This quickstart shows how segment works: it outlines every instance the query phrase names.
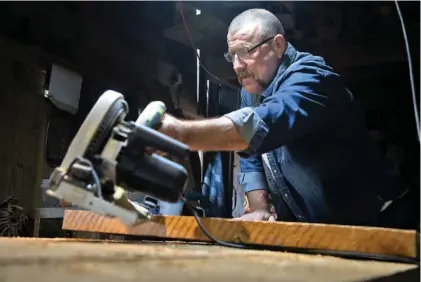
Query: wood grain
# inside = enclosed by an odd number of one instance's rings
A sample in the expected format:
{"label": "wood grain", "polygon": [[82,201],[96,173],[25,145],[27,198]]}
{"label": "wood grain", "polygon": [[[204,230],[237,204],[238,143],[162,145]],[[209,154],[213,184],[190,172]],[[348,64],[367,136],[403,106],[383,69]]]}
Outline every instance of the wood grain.
{"label": "wood grain", "polygon": [[[341,251],[355,251],[368,253],[389,255],[416,258],[416,231],[367,227],[281,222],[253,222],[235,221],[227,219],[211,218],[202,218],[202,224],[217,239],[230,242],[240,242],[276,246],[299,247]],[[180,216],[156,216],[150,221],[141,223],[135,226],[126,226],[117,219],[104,216],[89,211],[73,210],[65,210],[62,228],[66,230],[145,236],[173,239],[204,241],[210,241],[199,228],[194,217]]]}
{"label": "wood grain", "polygon": [[[162,242],[158,243],[130,242],[122,243],[98,240],[21,238],[0,238],[0,270],[2,282],[30,281],[35,282],[116,282],[162,281],[183,282],[230,282],[234,281],[249,282],[284,282],[331,282],[370,281],[374,278],[387,276],[413,269],[417,269],[415,265],[367,261],[351,260],[325,256],[313,256],[280,252],[271,252],[231,249],[217,246],[185,244],[181,242],[175,243]],[[419,280],[400,279],[395,281],[414,282]]]}

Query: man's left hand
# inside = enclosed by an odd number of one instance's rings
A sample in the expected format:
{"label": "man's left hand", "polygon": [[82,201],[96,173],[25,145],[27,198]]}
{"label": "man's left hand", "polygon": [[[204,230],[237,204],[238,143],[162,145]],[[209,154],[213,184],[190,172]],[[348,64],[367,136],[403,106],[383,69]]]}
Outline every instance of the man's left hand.
{"label": "man's left hand", "polygon": [[160,127],[159,126],[158,131],[181,142],[183,142],[182,121],[168,114],[165,114],[163,119],[162,119]]}

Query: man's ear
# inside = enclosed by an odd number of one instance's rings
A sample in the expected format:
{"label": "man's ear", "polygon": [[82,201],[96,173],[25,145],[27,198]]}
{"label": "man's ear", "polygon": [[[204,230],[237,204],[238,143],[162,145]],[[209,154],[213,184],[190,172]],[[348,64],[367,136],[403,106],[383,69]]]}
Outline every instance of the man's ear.
{"label": "man's ear", "polygon": [[286,44],[284,36],[280,34],[277,34],[274,38],[273,42],[275,49],[276,54],[278,57],[278,58],[282,57],[283,54],[286,47]]}

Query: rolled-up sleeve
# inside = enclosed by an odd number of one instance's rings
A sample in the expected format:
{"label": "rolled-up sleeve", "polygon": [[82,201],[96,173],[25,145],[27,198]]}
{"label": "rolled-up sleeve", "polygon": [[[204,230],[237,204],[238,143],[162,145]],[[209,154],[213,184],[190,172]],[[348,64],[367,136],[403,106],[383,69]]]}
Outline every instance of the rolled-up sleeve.
{"label": "rolled-up sleeve", "polygon": [[326,124],[332,116],[333,111],[340,111],[340,103],[350,100],[350,93],[339,82],[339,76],[331,71],[328,67],[310,62],[294,66],[283,74],[277,81],[272,95],[265,97],[260,105],[254,108],[246,107],[226,115],[232,120],[241,136],[248,142],[248,148],[240,154],[258,155],[275,149],[293,140],[304,136],[315,130],[321,125]]}
{"label": "rolled-up sleeve", "polygon": [[259,147],[265,137],[268,133],[269,129],[266,123],[262,119],[255,111],[252,107],[246,107],[239,110],[226,114],[225,116],[231,119],[240,134],[245,141],[249,144],[249,148],[255,148]]}

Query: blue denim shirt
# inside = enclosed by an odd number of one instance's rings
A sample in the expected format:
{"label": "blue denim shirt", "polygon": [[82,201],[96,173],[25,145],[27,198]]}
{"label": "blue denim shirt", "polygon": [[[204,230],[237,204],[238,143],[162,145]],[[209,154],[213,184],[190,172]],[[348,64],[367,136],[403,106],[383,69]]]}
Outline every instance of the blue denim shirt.
{"label": "blue denim shirt", "polygon": [[[241,109],[225,115],[233,121],[241,135],[249,144],[247,149],[237,153],[241,156],[239,181],[246,193],[257,189],[267,189],[271,193],[279,220],[285,220],[285,205],[296,221],[365,225],[374,223],[384,202],[393,199],[402,194],[405,189],[398,179],[389,174],[386,166],[379,157],[366,129],[363,117],[358,110],[357,104],[352,94],[342,83],[339,75],[320,57],[297,51],[289,42],[277,73],[270,85],[260,96],[253,95],[241,90]],[[265,166],[260,156],[266,152],[270,166]]]}

